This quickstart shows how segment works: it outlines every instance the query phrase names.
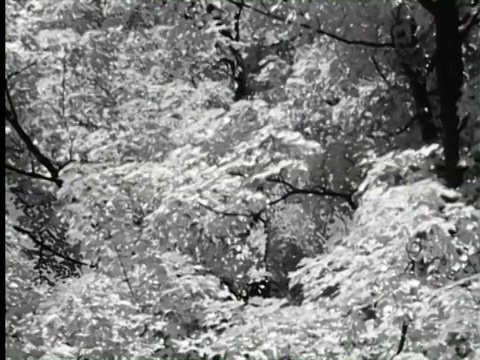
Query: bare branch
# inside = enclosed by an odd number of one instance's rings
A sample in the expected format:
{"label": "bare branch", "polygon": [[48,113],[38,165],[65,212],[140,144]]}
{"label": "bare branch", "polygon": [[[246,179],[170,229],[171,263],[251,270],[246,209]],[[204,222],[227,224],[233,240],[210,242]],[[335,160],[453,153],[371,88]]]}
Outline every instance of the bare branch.
{"label": "bare branch", "polygon": [[[357,45],[370,47],[377,48],[393,48],[394,46],[392,42],[386,43],[380,43],[363,40],[353,40],[347,39],[334,33],[329,32],[324,30],[320,28],[313,28],[310,24],[304,23],[298,23],[292,20],[286,18],[282,16],[274,14],[268,11],[263,10],[254,6],[244,3],[244,7],[252,10],[253,11],[273,19],[284,23],[296,25],[300,26],[300,27],[314,32],[320,35],[324,35],[340,42],[345,43],[351,45]],[[231,3],[239,6],[238,2],[234,0],[227,0]]]}

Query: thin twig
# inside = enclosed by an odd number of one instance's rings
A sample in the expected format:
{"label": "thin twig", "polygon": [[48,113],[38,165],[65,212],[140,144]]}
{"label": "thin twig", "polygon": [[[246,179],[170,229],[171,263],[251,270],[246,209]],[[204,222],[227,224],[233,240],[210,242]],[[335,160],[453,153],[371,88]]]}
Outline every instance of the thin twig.
{"label": "thin twig", "polygon": [[121,256],[117,246],[114,247],[114,248],[116,252],[119,262],[121,266],[124,277],[132,297],[139,306],[143,309],[143,307],[139,300],[138,299],[134,291],[133,290],[128,274],[121,258]]}
{"label": "thin twig", "polygon": [[372,54],[371,59],[374,65],[376,70],[387,85],[390,89],[392,87],[390,83],[381,70],[379,65],[375,57]]}
{"label": "thin twig", "polygon": [[247,213],[229,212],[217,210],[210,206],[202,203],[198,202],[199,205],[208,210],[215,213],[215,214],[224,216],[235,217],[244,217],[249,218],[253,215]]}
{"label": "thin twig", "polygon": [[73,158],[73,150],[75,138],[75,136],[71,133],[67,118],[66,117],[66,74],[67,70],[66,61],[66,53],[65,55],[62,59],[62,105],[61,110],[62,108],[62,112],[61,116],[64,123],[65,128],[68,134],[69,139],[70,143],[69,148],[69,159],[67,162],[72,160]]}
{"label": "thin twig", "polygon": [[14,77],[20,74],[26,70],[34,66],[38,63],[38,60],[35,60],[35,61],[24,67],[7,75],[6,78],[7,81],[12,79]]}

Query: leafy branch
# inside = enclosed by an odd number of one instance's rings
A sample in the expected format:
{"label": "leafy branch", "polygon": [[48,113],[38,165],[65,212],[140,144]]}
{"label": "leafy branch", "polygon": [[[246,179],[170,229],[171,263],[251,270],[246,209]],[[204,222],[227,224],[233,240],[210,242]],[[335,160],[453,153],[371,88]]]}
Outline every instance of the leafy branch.
{"label": "leafy branch", "polygon": [[[242,3],[245,8],[248,8],[255,12],[270,18],[287,24],[296,25],[300,26],[301,28],[309,30],[320,35],[324,35],[328,37],[343,43],[351,45],[357,45],[370,47],[377,48],[393,48],[394,46],[392,42],[385,43],[381,43],[364,40],[353,40],[345,38],[339,35],[325,30],[320,28],[313,28],[310,24],[304,23],[298,23],[285,17],[275,14],[267,10],[263,10],[259,8],[246,3]],[[232,4],[238,6],[241,4],[234,0],[227,0]]]}

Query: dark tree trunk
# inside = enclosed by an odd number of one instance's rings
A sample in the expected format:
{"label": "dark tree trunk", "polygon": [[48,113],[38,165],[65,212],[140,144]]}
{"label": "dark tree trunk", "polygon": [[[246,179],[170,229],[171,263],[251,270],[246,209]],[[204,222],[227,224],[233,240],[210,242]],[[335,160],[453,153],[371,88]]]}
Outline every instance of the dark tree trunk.
{"label": "dark tree trunk", "polygon": [[459,124],[459,117],[457,114],[457,103],[461,95],[462,80],[463,74],[462,43],[459,28],[459,17],[458,8],[455,0],[444,0],[436,2],[437,9],[435,14],[436,34],[437,61],[436,65],[437,81],[440,94],[441,112],[441,119],[444,135],[445,177],[450,187],[458,187],[462,182],[462,174],[458,167],[459,155],[459,136],[458,132]]}
{"label": "dark tree trunk", "polygon": [[449,186],[454,188],[462,184],[462,173],[458,166],[459,158],[459,136],[458,132],[459,124],[459,117],[457,114],[457,103],[461,95],[461,90],[463,78],[462,39],[459,29],[459,12],[456,0],[440,0],[442,1],[420,0],[421,4],[434,16],[436,28],[436,70],[438,90],[440,95],[441,116],[441,120],[443,131],[443,139],[445,163],[444,176]]}

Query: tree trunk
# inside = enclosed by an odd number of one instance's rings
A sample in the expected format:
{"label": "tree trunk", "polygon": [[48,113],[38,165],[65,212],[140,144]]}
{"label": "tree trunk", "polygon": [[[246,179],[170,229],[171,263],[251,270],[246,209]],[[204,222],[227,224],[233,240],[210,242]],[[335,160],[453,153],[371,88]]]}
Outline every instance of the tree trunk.
{"label": "tree trunk", "polygon": [[463,76],[462,43],[459,28],[459,14],[457,5],[455,0],[442,0],[434,2],[433,14],[435,19],[436,31],[436,71],[438,88],[440,96],[441,115],[441,120],[443,131],[443,139],[445,163],[445,178],[449,187],[456,187],[462,184],[462,173],[458,166],[459,156],[459,136],[458,132],[459,122],[459,117],[457,114],[457,103],[461,95],[461,91]]}

